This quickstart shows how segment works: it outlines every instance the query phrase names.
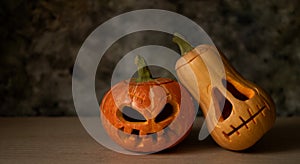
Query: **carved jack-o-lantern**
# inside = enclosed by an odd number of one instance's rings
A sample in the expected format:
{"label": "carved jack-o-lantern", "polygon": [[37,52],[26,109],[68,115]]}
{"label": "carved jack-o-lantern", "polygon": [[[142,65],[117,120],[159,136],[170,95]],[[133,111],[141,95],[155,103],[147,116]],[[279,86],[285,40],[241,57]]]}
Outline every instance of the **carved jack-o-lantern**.
{"label": "carved jack-o-lantern", "polygon": [[[256,85],[246,80],[239,74],[234,69],[228,62],[224,55],[222,53],[220,62],[218,62],[218,51],[215,47],[208,45],[200,45],[193,49],[186,41],[178,37],[174,37],[174,41],[180,46],[183,56],[176,62],[176,71],[179,79],[184,85],[198,101],[200,105],[207,122],[208,127],[214,140],[221,146],[227,149],[234,150],[242,150],[248,148],[257,142],[273,125],[275,121],[275,107],[271,98],[260,88]],[[225,70],[222,72],[220,66],[223,62]],[[212,81],[214,81],[215,85],[212,85]]]}
{"label": "carved jack-o-lantern", "polygon": [[142,63],[139,67],[139,78],[122,81],[113,86],[106,94],[102,100],[101,107],[101,118],[103,126],[111,138],[118,144],[126,149],[138,152],[153,152],[162,150],[173,146],[183,140],[190,130],[195,117],[195,111],[192,99],[188,92],[175,81],[167,78],[161,78],[153,79],[143,59],[139,56],[135,59],[138,60],[137,64]]}

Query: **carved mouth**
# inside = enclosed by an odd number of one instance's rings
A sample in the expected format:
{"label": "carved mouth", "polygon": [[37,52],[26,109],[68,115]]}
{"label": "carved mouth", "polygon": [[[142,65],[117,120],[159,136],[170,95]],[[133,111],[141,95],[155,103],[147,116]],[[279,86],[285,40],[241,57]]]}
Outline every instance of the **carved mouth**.
{"label": "carved mouth", "polygon": [[146,135],[138,135],[137,132],[129,134],[123,131],[123,129],[119,129],[118,132],[119,137],[121,138],[124,143],[131,143],[133,147],[138,148],[142,148],[149,147],[159,144],[157,145],[165,144],[177,137],[177,136],[176,132],[168,127],[167,127],[162,130],[156,133],[150,133]]}
{"label": "carved mouth", "polygon": [[238,130],[244,126],[248,129],[248,128],[247,124],[251,121],[253,121],[254,124],[256,124],[256,120],[255,122],[254,118],[261,113],[264,115],[264,113],[262,112],[265,108],[266,110],[266,106],[264,106],[260,108],[256,113],[252,115],[249,109],[248,110],[249,115],[250,113],[250,118],[249,118],[246,120],[244,120],[240,115],[239,118],[242,122],[242,124],[241,124],[237,127],[232,126],[234,125],[230,125],[230,126],[233,130],[228,133],[227,133],[223,131],[224,136],[229,139],[229,137],[235,133],[239,135],[240,135],[240,134]]}

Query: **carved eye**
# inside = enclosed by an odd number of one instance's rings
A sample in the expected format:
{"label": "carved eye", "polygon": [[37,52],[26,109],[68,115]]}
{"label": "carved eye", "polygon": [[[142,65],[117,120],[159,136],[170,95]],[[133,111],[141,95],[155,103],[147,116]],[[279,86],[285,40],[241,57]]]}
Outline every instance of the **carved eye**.
{"label": "carved eye", "polygon": [[[220,92],[218,88],[214,88],[212,93],[214,102],[214,104],[217,115],[220,115],[220,112],[221,114],[221,117],[220,116],[219,121],[223,121],[227,119],[230,115],[232,111],[232,105],[227,98],[225,98],[221,92]],[[221,106],[223,108],[222,113],[221,113]],[[225,103],[224,101],[225,99]]]}
{"label": "carved eye", "polygon": [[155,119],[155,123],[156,121],[157,123],[165,120],[173,115],[174,111],[173,106],[170,104],[168,102],[157,116]]}
{"label": "carved eye", "polygon": [[235,86],[227,80],[223,79],[222,78],[222,83],[225,88],[225,84],[227,89],[235,98],[236,98],[242,101],[248,100],[249,99],[253,97],[255,93],[250,89],[248,88],[243,87],[245,86]]}
{"label": "carved eye", "polygon": [[123,108],[122,108],[121,112],[124,119],[129,122],[146,122],[146,118],[140,113],[136,110],[130,107],[126,106]]}

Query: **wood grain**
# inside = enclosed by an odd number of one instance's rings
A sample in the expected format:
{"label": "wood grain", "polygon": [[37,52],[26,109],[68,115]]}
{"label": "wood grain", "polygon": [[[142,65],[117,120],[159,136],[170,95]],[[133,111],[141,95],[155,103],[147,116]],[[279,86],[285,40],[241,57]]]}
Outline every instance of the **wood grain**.
{"label": "wood grain", "polygon": [[299,133],[300,117],[282,118],[277,119],[274,128],[261,139],[254,147],[242,152],[235,152],[224,150],[214,143],[210,137],[203,141],[198,141],[198,135],[203,119],[198,117],[193,127],[193,131],[187,139],[173,149],[155,154],[138,156],[123,155],[110,150],[100,145],[88,135],[76,117],[30,117],[28,118],[25,117],[21,118],[0,118],[0,163],[125,163],[174,163],[228,163],[234,161],[237,163],[300,163],[300,152]]}

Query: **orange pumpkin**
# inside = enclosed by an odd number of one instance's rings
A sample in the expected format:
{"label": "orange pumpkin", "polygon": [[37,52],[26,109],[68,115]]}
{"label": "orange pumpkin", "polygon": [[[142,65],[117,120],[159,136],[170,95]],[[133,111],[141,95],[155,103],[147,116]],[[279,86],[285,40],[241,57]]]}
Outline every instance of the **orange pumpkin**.
{"label": "orange pumpkin", "polygon": [[153,79],[143,58],[137,56],[136,61],[139,67],[139,77],[126,80],[120,82],[115,85],[107,92],[103,98],[100,106],[102,123],[109,136],[118,144],[124,148],[132,151],[141,152],[156,152],[171,147],[175,145],[185,138],[190,130],[195,117],[195,111],[191,96],[189,94],[179,83],[171,79],[161,78]]}

